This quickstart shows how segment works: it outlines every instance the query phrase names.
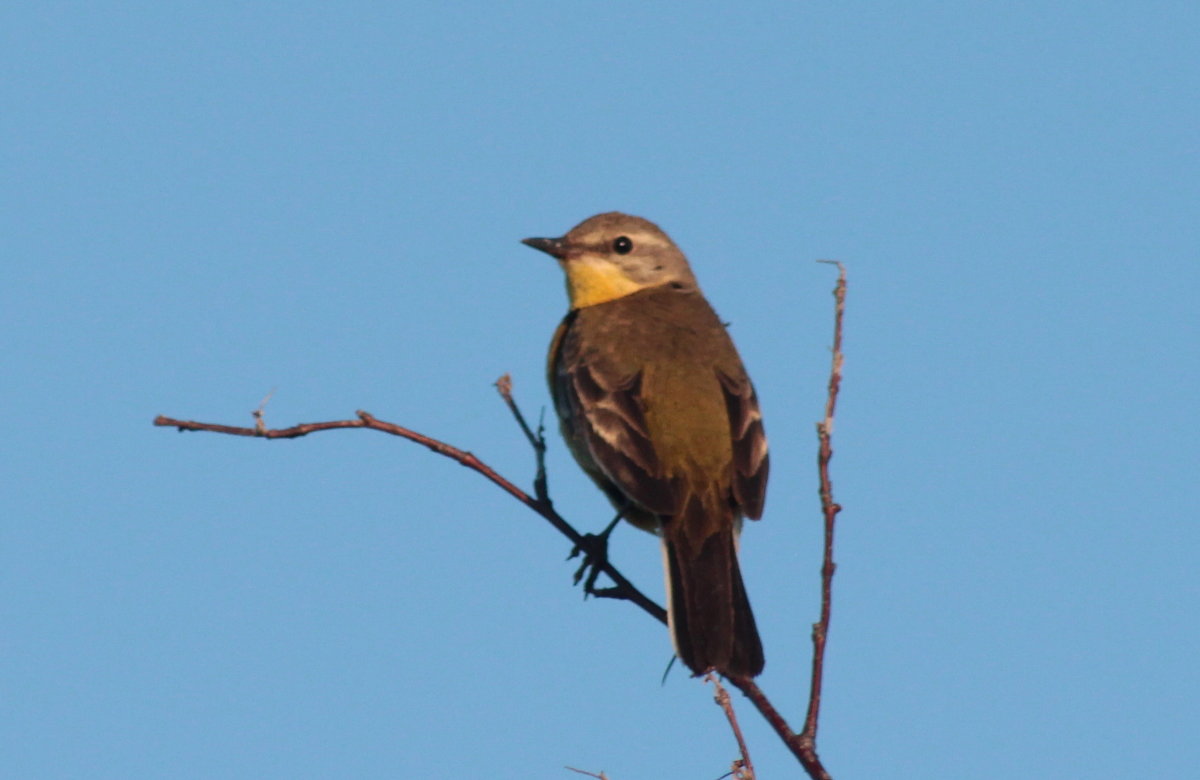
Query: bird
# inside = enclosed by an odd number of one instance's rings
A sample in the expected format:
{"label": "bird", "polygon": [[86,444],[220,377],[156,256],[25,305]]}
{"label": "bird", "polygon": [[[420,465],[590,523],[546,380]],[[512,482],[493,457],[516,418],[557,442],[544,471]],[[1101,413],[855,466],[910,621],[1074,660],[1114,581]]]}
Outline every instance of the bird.
{"label": "bird", "polygon": [[697,677],[714,670],[727,677],[755,677],[764,669],[764,653],[739,566],[738,551],[743,518],[761,518],[769,468],[768,448],[757,395],[726,327],[706,299],[684,254],[657,224],[622,212],[592,215],[559,238],[525,238],[522,242],[555,258],[565,274],[570,309],[553,335],[546,372],[560,428],[570,453],[628,523],[661,537],[668,606],[668,624],[676,655]]}

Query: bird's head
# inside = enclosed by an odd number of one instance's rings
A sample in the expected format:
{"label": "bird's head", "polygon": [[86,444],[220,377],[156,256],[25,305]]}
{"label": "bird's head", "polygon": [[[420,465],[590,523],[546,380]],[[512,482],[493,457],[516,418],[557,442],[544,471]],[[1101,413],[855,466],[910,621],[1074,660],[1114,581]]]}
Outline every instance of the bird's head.
{"label": "bird's head", "polygon": [[626,296],[644,289],[668,285],[682,291],[694,291],[699,288],[684,254],[657,225],[642,218],[617,212],[608,212],[588,218],[560,238],[526,238],[523,243],[557,258],[566,275],[571,308],[577,309]]}

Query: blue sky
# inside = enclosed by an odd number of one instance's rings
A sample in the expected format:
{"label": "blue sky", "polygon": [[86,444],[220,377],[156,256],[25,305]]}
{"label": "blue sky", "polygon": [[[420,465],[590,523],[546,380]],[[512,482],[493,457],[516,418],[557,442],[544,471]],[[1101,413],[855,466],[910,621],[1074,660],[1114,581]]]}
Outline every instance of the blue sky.
{"label": "blue sky", "polygon": [[[151,428],[156,413],[241,425],[269,391],[268,424],[347,418],[360,408],[471,450],[521,485],[532,481],[532,455],[490,386],[506,371],[530,416],[547,406],[543,351],[566,303],[558,268],[517,240],[561,233],[592,213],[619,208],[658,221],[684,249],[755,378],[774,454],[766,515],[743,535],[743,566],[768,655],[762,685],[797,727],[802,720],[820,551],[813,424],[821,414],[830,342],[832,257],[849,268],[845,379],[832,467],[842,513],[820,750],[836,778],[1189,777],[1195,774],[1200,602],[1198,504],[1200,341],[1200,9],[1193,3],[546,3],[70,3],[8,4],[0,16],[0,305],[4,447],[0,451],[0,769],[9,777],[571,777],[564,765],[633,778],[717,778],[736,749],[706,687],[678,673],[658,684],[671,652],[665,630],[628,605],[581,600],[561,537],[478,476],[413,445],[362,430],[273,443]],[[548,463],[555,505],[581,528],[600,529],[610,510],[553,437]],[[661,599],[659,552],[650,536],[624,528],[613,541],[613,559],[652,595]],[[791,759],[746,703],[741,716],[761,777],[796,776]]]}

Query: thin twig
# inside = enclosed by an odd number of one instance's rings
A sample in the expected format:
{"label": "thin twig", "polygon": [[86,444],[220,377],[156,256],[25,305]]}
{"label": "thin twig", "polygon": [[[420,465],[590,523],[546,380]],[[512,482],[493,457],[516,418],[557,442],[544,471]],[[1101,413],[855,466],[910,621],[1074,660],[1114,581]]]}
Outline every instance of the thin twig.
{"label": "thin twig", "polygon": [[273,388],[260,402],[258,407],[251,413],[255,421],[255,429],[261,432],[266,430],[265,416],[265,409],[277,389]]}
{"label": "thin twig", "polygon": [[571,771],[594,778],[598,780],[610,780],[602,770],[600,773],[595,773],[588,771],[575,768],[576,767],[566,766],[565,768]]}
{"label": "thin twig", "polygon": [[[501,475],[473,454],[441,441],[395,424],[379,420],[361,409],[356,414],[358,419],[301,424],[283,429],[264,429],[180,420],[160,415],[154,419],[154,426],[173,427],[180,431],[205,431],[230,435],[274,439],[297,438],[320,431],[349,428],[362,428],[379,431],[404,438],[424,446],[480,474],[541,516],[576,545],[587,544],[584,535],[578,532],[557,513],[550,504],[531,496]],[[596,563],[614,583],[614,587],[598,590],[596,595],[630,601],[661,622],[666,625],[666,611],[646,596],[605,559]]]}
{"label": "thin twig", "polygon": [[841,508],[834,500],[829,466],[833,453],[831,441],[836,405],[842,374],[843,357],[842,348],[842,330],[846,291],[845,268],[839,263],[834,262],[840,271],[834,293],[836,303],[832,360],[824,419],[817,424],[819,446],[818,461],[820,498],[824,522],[824,544],[821,574],[821,607],[819,621],[812,626],[813,655],[810,698],[802,734],[808,742],[815,746],[820,710],[825,650],[830,621],[832,581],[836,568],[833,558],[835,523]]}
{"label": "thin twig", "polygon": [[802,734],[793,731],[780,713],[774,707],[766,695],[751,677],[726,677],[730,684],[739,689],[751,702],[800,763],[812,780],[832,780],[831,776],[825,769],[811,741],[806,740]]}
{"label": "thin twig", "polygon": [[549,498],[545,463],[546,446],[544,424],[540,421],[536,434],[532,431],[512,396],[512,381],[510,375],[506,373],[497,380],[495,385],[499,393],[535,452],[536,473],[534,483],[535,494],[539,500],[550,506],[551,502]]}
{"label": "thin twig", "polygon": [[797,758],[809,776],[815,780],[833,780],[822,764],[816,749],[816,736],[819,717],[823,674],[823,663],[831,611],[832,578],[836,567],[833,560],[834,533],[836,517],[842,508],[834,502],[829,466],[832,456],[831,437],[843,363],[842,344],[843,319],[846,293],[845,270],[841,263],[835,263],[840,271],[835,289],[835,315],[832,364],[824,418],[817,426],[819,443],[818,464],[821,502],[824,521],[824,548],[821,575],[821,610],[819,622],[813,625],[812,636],[814,650],[809,704],[803,730],[795,733],[752,678],[728,677],[729,682],[743,692]]}
{"label": "thin twig", "polygon": [[714,699],[724,712],[737,742],[741,759],[735,762],[731,775],[737,780],[754,780],[755,774],[752,761],[729,695],[725,688],[721,684],[717,674],[710,672],[705,677],[705,681],[713,684],[716,692]]}

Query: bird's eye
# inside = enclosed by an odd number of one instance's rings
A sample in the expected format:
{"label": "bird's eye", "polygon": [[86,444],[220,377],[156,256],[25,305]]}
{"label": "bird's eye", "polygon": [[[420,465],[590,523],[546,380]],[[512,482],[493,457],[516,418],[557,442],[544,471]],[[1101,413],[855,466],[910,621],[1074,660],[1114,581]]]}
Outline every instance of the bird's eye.
{"label": "bird's eye", "polygon": [[613,250],[617,253],[622,255],[627,254],[633,250],[633,242],[627,236],[620,236],[613,241]]}

